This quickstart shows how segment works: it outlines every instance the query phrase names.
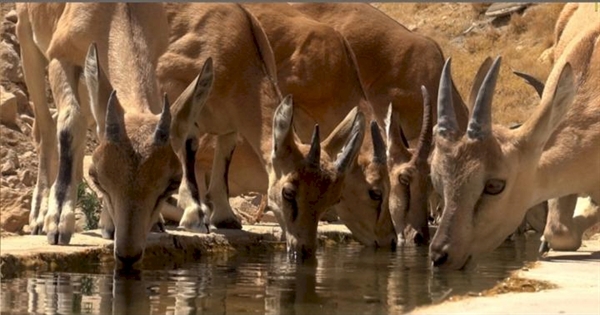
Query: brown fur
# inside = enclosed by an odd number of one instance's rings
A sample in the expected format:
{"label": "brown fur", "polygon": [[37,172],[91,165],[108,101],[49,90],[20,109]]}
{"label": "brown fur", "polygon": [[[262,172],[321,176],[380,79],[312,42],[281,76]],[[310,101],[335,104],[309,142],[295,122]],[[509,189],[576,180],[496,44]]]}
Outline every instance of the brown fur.
{"label": "brown fur", "polygon": [[[16,30],[20,39],[26,80],[36,109],[36,140],[39,146],[40,160],[40,173],[32,207],[32,227],[38,226],[41,216],[50,243],[67,243],[72,233],[72,208],[75,203],[77,185],[81,180],[83,152],[86,129],[96,123],[100,144],[94,152],[90,174],[95,184],[104,195],[105,205],[101,217],[103,236],[115,239],[115,255],[121,262],[130,265],[140,260],[144,251],[146,236],[159,215],[158,206],[173,190],[173,186],[179,182],[181,168],[168,139],[169,129],[163,123],[170,124],[169,106],[164,107],[163,113],[157,116],[163,103],[155,76],[157,59],[166,49],[168,42],[168,24],[162,4],[130,4],[86,3],[48,4],[18,4],[19,23]],[[59,113],[56,127],[51,119],[45,101],[43,85],[43,67],[49,60],[49,80]],[[59,135],[59,168],[56,172],[52,160],[55,155],[57,130]],[[176,101],[175,117],[179,108],[189,106],[192,101]],[[57,172],[58,176],[49,193],[48,186]],[[60,201],[64,192],[68,194],[67,202]],[[109,98],[112,89],[118,92]],[[88,90],[90,98],[85,94],[84,87]]]}
{"label": "brown fur", "polygon": [[[518,129],[509,130],[498,125],[493,125],[491,134],[482,134],[483,139],[473,139],[466,135],[459,139],[453,139],[438,135],[432,161],[432,178],[437,191],[443,196],[445,208],[440,226],[431,244],[430,253],[435,264],[446,268],[461,268],[470,258],[494,249],[511,233],[515,230],[525,215],[527,209],[545,200],[573,194],[589,195],[596,203],[600,198],[600,166],[600,126],[599,122],[600,98],[596,84],[600,79],[598,65],[600,61],[600,21],[590,24],[569,42],[555,64],[546,84],[540,105],[531,117]],[[485,186],[494,188],[496,181],[505,181],[505,188],[495,196],[484,192]],[[596,217],[587,222],[595,223]]]}

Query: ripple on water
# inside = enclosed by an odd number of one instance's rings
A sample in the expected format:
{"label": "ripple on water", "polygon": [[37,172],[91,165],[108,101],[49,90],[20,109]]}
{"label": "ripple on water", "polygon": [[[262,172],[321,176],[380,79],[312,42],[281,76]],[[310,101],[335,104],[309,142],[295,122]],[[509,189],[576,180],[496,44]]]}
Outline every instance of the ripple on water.
{"label": "ripple on water", "polygon": [[[325,246],[318,251],[316,260],[302,263],[291,263],[286,252],[254,253],[236,253],[228,255],[207,256],[174,270],[144,270],[135,274],[122,275],[104,274],[97,267],[87,273],[67,273],[63,272],[31,273],[15,279],[2,279],[0,309],[2,313],[24,313],[165,314],[227,313],[232,314],[376,314],[406,312],[417,306],[437,303],[452,297],[472,295],[502,293],[503,284],[490,291],[497,284],[508,277],[511,271],[521,268],[526,262],[535,260],[539,241],[536,235],[505,243],[491,254],[481,258],[477,267],[469,271],[447,272],[432,272],[426,248],[399,248],[396,252],[382,251],[366,248],[354,243],[341,246]],[[525,291],[534,285],[509,279],[505,287],[517,283]]]}

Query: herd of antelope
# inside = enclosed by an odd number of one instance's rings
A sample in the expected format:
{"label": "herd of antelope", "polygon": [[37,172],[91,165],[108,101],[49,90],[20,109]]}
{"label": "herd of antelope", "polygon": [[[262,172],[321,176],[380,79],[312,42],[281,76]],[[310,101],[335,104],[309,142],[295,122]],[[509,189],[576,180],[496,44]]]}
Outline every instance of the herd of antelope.
{"label": "herd of antelope", "polygon": [[[492,104],[501,58],[483,61],[465,103],[452,82],[451,64],[434,41],[409,30],[367,3],[236,4],[184,3],[19,3],[17,29],[25,77],[35,114],[34,136],[39,158],[39,171],[33,196],[30,223],[33,234],[46,234],[49,245],[68,244],[74,231],[77,186],[82,180],[86,130],[92,129],[99,142],[93,153],[89,176],[104,198],[100,222],[103,238],[114,239],[114,253],[119,263],[129,267],[142,259],[147,237],[173,193],[178,193],[177,207],[183,210],[178,228],[205,234],[212,228],[242,228],[228,201],[228,196],[255,190],[266,195],[265,209],[273,212],[284,233],[288,250],[303,256],[315,254],[319,218],[332,207],[357,240],[367,246],[390,248],[403,243],[429,244],[433,266],[460,270],[476,256],[494,249],[521,224],[528,209],[548,200],[548,218],[543,238],[545,250],[577,250],[584,231],[600,219],[597,210],[573,217],[577,196],[589,196],[596,205],[600,200],[600,17],[591,4],[566,4],[556,25],[552,70],[545,84],[528,75],[521,74],[538,92],[542,100],[532,115],[516,130],[492,123]],[[436,196],[443,210],[437,232],[429,240],[429,197]],[[45,69],[59,116],[53,120],[45,95]]]}

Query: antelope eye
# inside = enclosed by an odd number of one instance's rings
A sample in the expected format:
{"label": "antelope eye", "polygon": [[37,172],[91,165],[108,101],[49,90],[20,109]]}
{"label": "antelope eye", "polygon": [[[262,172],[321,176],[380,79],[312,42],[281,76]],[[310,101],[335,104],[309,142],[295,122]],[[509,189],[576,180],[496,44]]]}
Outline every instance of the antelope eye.
{"label": "antelope eye", "polygon": [[291,202],[295,201],[296,195],[296,191],[292,184],[288,184],[285,184],[282,190],[282,195],[284,199],[290,202]]}
{"label": "antelope eye", "polygon": [[380,201],[382,198],[382,193],[380,189],[369,189],[369,196],[372,200],[376,201]]}
{"label": "antelope eye", "polygon": [[484,193],[490,195],[497,195],[501,193],[504,190],[505,186],[505,182],[504,180],[496,179],[491,179],[486,182],[484,190]]}

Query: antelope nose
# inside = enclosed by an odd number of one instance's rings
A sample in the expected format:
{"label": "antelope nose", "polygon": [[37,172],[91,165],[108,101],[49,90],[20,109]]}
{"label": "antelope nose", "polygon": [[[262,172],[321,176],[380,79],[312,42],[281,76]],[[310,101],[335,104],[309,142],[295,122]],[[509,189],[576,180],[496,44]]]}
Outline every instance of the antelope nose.
{"label": "antelope nose", "polygon": [[131,267],[140,260],[142,256],[142,252],[139,253],[132,256],[128,255],[125,256],[117,254],[118,255],[116,255],[121,264],[126,268],[130,268]]}
{"label": "antelope nose", "polygon": [[432,251],[431,255],[431,259],[433,263],[434,267],[438,267],[444,264],[448,259],[448,253],[444,250],[439,250],[437,251]]}

